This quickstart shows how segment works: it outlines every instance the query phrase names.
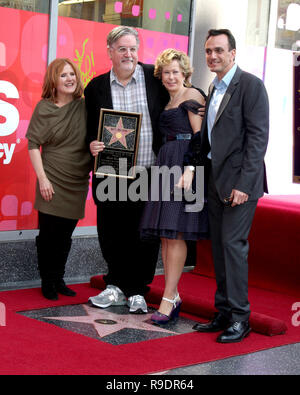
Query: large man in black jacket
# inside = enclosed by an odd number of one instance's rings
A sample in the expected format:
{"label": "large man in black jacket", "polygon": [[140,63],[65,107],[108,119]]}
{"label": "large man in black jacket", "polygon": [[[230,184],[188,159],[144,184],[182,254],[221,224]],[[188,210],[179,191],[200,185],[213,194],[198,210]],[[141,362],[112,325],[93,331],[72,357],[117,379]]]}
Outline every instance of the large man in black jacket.
{"label": "large man in black jacket", "polygon": [[[169,99],[168,95],[159,80],[153,76],[154,66],[138,63],[139,38],[136,30],[128,27],[121,26],[112,30],[107,37],[108,54],[113,66],[111,71],[95,78],[90,82],[85,91],[87,114],[87,127],[88,141],[92,155],[96,155],[104,149],[103,144],[97,141],[100,109],[102,108],[143,113],[137,165],[149,168],[153,165],[162,142],[158,127],[159,116]],[[108,265],[108,274],[104,277],[107,287],[105,291],[90,299],[93,305],[104,308],[114,305],[123,305],[128,304],[131,313],[147,313],[147,307],[144,296],[148,289],[147,285],[151,283],[153,279],[159,251],[159,243],[140,240],[138,228],[144,205],[142,201],[133,202],[129,200],[125,201],[111,201],[101,202],[97,196],[97,188],[103,179],[93,176],[93,197],[97,207],[97,224],[99,241],[103,256]],[[128,181],[128,188],[132,182]]]}

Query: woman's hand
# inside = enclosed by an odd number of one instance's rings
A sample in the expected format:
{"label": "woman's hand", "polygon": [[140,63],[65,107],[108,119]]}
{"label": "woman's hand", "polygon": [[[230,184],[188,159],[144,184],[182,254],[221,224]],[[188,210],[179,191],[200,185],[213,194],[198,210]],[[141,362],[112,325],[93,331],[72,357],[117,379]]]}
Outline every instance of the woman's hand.
{"label": "woman's hand", "polygon": [[47,177],[46,173],[45,173],[41,156],[40,150],[38,149],[32,149],[30,150],[29,151],[29,155],[34,169],[39,183],[40,192],[42,197],[45,201],[50,202],[52,199],[54,193],[55,193],[51,183]]}
{"label": "woman's hand", "polygon": [[43,177],[39,179],[39,184],[40,192],[42,197],[45,201],[49,202],[52,200],[53,196],[53,194],[55,194],[53,187],[51,183],[47,177]]}
{"label": "woman's hand", "polygon": [[191,188],[194,176],[194,171],[190,170],[187,166],[184,173],[181,177],[176,185],[176,187],[180,188],[184,188],[186,190],[190,190]]}
{"label": "woman's hand", "polygon": [[94,157],[96,156],[105,149],[105,146],[103,142],[100,142],[96,140],[95,140],[90,143],[90,149],[91,153]]}

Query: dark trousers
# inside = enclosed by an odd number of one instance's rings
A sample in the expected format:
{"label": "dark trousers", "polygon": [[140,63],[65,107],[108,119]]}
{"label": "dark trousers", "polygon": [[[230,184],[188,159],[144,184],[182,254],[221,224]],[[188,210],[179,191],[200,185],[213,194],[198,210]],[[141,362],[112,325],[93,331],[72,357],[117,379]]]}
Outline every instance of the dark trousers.
{"label": "dark trousers", "polygon": [[[126,194],[130,187],[137,180],[128,180],[125,187],[121,180],[116,179],[116,201],[97,202],[97,227],[100,246],[103,256],[108,266],[108,272],[104,279],[106,285],[113,285],[119,287],[124,293],[128,297],[135,295],[145,295],[149,289],[148,285],[153,281],[158,257],[160,242],[159,240],[147,241],[141,240],[139,226],[146,202],[139,200],[135,202],[128,199],[123,202],[120,198],[124,194],[124,187]],[[150,185],[150,173],[148,170],[148,188]],[[97,197],[98,187],[95,192]]]}
{"label": "dark trousers", "polygon": [[215,306],[217,310],[230,319],[234,321],[239,321],[248,320],[250,315],[250,305],[248,299],[248,253],[249,249],[248,238],[257,204],[257,200],[247,202],[241,205],[233,207],[226,207],[220,199],[216,189],[212,173],[209,178],[208,195],[208,202],[209,218],[214,262],[217,285],[217,289],[215,297]]}
{"label": "dark trousers", "polygon": [[[142,240],[140,237],[140,224],[146,202],[140,201],[133,202],[128,200],[126,201],[112,201],[102,202],[97,204],[97,222],[98,236],[101,250],[104,258],[108,266],[108,273],[104,278],[106,285],[114,285],[120,288],[124,293],[128,297],[135,295],[145,295],[149,289],[148,285],[153,281],[157,264],[160,245],[160,239]],[[188,244],[189,250],[188,249],[187,265],[195,265],[196,255],[196,243],[190,241]],[[150,171],[148,171],[148,189],[151,182]],[[134,181],[128,180],[128,189]],[[117,196],[119,196],[119,185],[117,182]]]}
{"label": "dark trousers", "polygon": [[139,226],[145,203],[140,201],[136,202],[126,201],[128,202],[104,202],[97,205],[97,224],[99,241],[103,256],[107,263],[108,267],[108,273],[104,278],[106,285],[114,285],[120,288],[124,293],[128,297],[135,295],[145,295],[149,288],[148,286],[153,280],[157,263],[160,241],[145,241],[140,239]]}
{"label": "dark trousers", "polygon": [[72,242],[71,238],[74,230],[77,224],[78,220],[67,219],[39,212],[38,215],[40,232],[36,239],[37,252],[38,258],[38,266],[41,278],[43,282],[58,282],[63,279],[65,272],[65,268]]}

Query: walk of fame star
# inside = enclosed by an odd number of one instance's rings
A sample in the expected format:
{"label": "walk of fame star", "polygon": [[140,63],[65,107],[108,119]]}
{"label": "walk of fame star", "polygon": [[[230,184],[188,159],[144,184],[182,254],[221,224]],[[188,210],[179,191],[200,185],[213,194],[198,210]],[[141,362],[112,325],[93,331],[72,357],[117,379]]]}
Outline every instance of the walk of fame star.
{"label": "walk of fame star", "polygon": [[123,121],[121,116],[116,126],[114,127],[109,126],[105,126],[105,127],[112,135],[111,139],[108,145],[112,145],[113,143],[118,142],[123,145],[126,149],[128,149],[126,140],[126,136],[134,132],[134,129],[125,129],[123,125]]}
{"label": "walk of fame star", "polygon": [[79,323],[92,324],[97,332],[100,338],[113,334],[123,329],[134,329],[167,333],[167,334],[176,335],[178,333],[156,326],[148,322],[152,314],[141,315],[121,314],[117,314],[85,305],[83,307],[87,314],[86,316],[46,317],[42,317],[45,319],[55,320],[59,321]]}

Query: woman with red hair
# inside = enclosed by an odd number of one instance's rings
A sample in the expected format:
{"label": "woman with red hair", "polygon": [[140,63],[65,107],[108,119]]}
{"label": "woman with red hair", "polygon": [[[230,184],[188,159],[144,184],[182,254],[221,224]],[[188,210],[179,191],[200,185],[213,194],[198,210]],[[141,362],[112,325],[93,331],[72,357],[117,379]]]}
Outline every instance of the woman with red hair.
{"label": "woman with red hair", "polygon": [[84,218],[85,205],[89,183],[89,173],[91,169],[91,157],[85,142],[86,134],[86,119],[84,98],[82,98],[83,88],[80,78],[80,73],[76,65],[68,59],[56,59],[49,65],[44,79],[42,99],[35,108],[27,133],[29,155],[37,177],[35,208],[38,212],[40,232],[36,239],[38,259],[38,265],[42,281],[42,292],[45,298],[57,301],[59,293],[69,296],[76,296],[75,292],[68,288],[63,280],[66,264],[72,241],[71,237],[79,219]]}

